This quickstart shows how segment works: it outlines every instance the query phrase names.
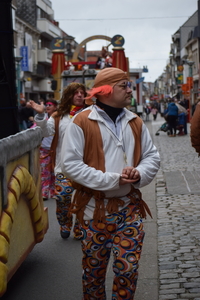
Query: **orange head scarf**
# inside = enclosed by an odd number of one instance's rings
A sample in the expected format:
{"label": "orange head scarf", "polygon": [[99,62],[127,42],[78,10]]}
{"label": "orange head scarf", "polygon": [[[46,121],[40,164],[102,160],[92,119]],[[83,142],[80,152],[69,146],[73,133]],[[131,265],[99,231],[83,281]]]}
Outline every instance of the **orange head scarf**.
{"label": "orange head scarf", "polygon": [[91,98],[96,96],[97,95],[108,95],[112,93],[113,91],[113,86],[118,82],[122,80],[129,80],[129,79],[126,73],[120,69],[111,67],[109,67],[100,71],[96,76],[94,82],[94,86],[89,92],[88,90],[89,97],[86,97],[86,104],[90,105],[93,103],[92,102]]}

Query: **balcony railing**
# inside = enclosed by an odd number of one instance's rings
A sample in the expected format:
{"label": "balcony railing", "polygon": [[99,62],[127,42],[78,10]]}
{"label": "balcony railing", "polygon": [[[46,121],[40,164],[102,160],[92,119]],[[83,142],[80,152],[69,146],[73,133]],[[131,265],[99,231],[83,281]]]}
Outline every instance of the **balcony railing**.
{"label": "balcony railing", "polygon": [[52,21],[52,20],[50,21],[44,18],[42,18],[37,20],[37,28],[44,34],[42,35],[46,35],[48,38],[52,38],[57,37],[61,35],[61,31],[58,26],[57,28],[56,22],[55,25]]}
{"label": "balcony railing", "polygon": [[41,48],[43,49],[39,49],[38,52],[38,61],[40,62],[47,63],[51,64],[52,62],[52,51],[50,49],[46,48]]}

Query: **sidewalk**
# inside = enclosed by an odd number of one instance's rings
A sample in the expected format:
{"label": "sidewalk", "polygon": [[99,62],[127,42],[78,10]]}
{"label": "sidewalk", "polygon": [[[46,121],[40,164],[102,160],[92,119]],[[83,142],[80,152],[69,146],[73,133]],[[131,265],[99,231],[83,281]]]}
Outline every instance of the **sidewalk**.
{"label": "sidewalk", "polygon": [[[143,198],[147,203],[152,211],[153,219],[147,218],[144,223],[146,233],[140,263],[138,284],[134,300],[167,300],[174,299],[200,300],[200,159],[195,151],[191,146],[190,139],[190,126],[188,123],[188,135],[172,137],[168,137],[167,133],[160,131],[160,135],[156,136],[155,133],[165,121],[159,115],[156,121],[145,122],[148,128],[161,157],[161,167],[152,183],[148,186],[142,189]],[[112,266],[110,263],[108,272],[107,289],[107,299],[111,299],[112,273]]]}
{"label": "sidewalk", "polygon": [[155,133],[164,122],[164,118],[158,118],[158,120],[152,123],[152,131],[154,142],[161,156],[161,167],[156,177],[157,211],[158,245],[159,284],[159,300],[168,299],[177,299],[200,300],[200,204],[200,159],[195,151],[191,146],[190,137],[190,126],[188,123],[188,135],[183,136],[169,137],[164,132],[160,132],[160,136],[155,136]]}

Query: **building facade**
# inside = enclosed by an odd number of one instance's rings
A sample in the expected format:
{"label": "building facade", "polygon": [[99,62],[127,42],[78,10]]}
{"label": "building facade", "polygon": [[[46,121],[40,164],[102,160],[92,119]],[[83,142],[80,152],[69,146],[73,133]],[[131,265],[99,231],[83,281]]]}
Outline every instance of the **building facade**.
{"label": "building facade", "polygon": [[18,75],[18,86],[20,83],[20,96],[26,98],[26,100],[32,99],[37,102],[41,99],[45,100],[54,96],[54,92],[51,87],[53,78],[51,73],[52,63],[52,43],[54,39],[59,38],[64,40],[64,47],[66,62],[72,58],[74,51],[78,44],[73,37],[64,32],[59,26],[59,22],[54,20],[54,12],[51,1],[47,0],[15,0],[15,3],[13,2],[14,11],[13,16],[13,26],[15,34],[15,41],[14,45],[15,49],[15,56],[22,59],[20,63],[20,74]]}

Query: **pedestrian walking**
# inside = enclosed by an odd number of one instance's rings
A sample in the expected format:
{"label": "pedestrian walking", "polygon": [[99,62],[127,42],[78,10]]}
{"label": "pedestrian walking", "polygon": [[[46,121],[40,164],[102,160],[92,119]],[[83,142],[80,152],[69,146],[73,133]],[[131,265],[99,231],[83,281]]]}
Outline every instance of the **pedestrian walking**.
{"label": "pedestrian walking", "polygon": [[[41,182],[42,194],[43,200],[48,200],[48,199],[53,197],[54,196],[55,188],[55,179],[54,170],[52,170],[51,165],[52,165],[51,158],[51,146],[53,138],[53,135],[47,137],[43,137],[40,148],[40,156],[41,176]],[[57,109],[58,102],[57,101],[52,99],[52,100],[47,101],[45,108],[46,113],[45,115],[46,119],[49,119],[50,117]]]}
{"label": "pedestrian walking", "polygon": [[169,126],[170,133],[169,137],[175,137],[176,135],[176,131],[178,115],[178,108],[174,102],[174,100],[170,98],[168,106],[165,112],[165,117]]}
{"label": "pedestrian walking", "polygon": [[158,109],[157,108],[153,106],[151,110],[151,112],[153,116],[153,120],[155,121],[157,117]]}
{"label": "pedestrian walking", "polygon": [[[61,167],[61,147],[65,131],[71,121],[73,116],[83,109],[84,99],[86,93],[84,84],[75,83],[71,83],[63,91],[59,106],[56,112],[47,120],[46,119],[44,111],[44,106],[31,102],[32,107],[39,113],[35,117],[35,121],[37,125],[41,127],[43,131],[43,136],[49,136],[54,135],[54,138],[52,142],[51,149],[52,166],[54,170],[55,176],[55,194],[53,198],[57,199],[56,200],[56,211],[57,219],[60,225],[60,233],[62,238],[68,238],[70,235],[70,231],[72,227],[72,217],[68,217],[68,212],[71,202],[71,197],[74,189],[73,188],[70,179],[65,176],[62,172]],[[75,225],[74,232],[74,237],[78,239],[78,231]]]}
{"label": "pedestrian walking", "polygon": [[175,104],[178,108],[178,121],[179,131],[178,135],[183,135],[187,134],[187,117],[188,113],[185,107],[183,105],[179,104],[183,102],[177,103],[177,101],[175,101]]}
{"label": "pedestrian walking", "polygon": [[113,284],[112,299],[133,299],[136,287],[138,275],[138,265],[143,244],[144,232],[142,218],[146,216],[146,211],[150,214],[149,208],[143,200],[139,189],[151,182],[159,168],[160,158],[157,150],[153,144],[149,132],[141,118],[124,107],[131,104],[132,92],[127,74],[117,68],[110,67],[100,71],[95,78],[94,87],[89,93],[89,98],[85,98],[88,104],[89,99],[96,98],[96,103],[90,106],[76,116],[67,128],[62,147],[61,157],[63,174],[73,179],[73,186],[76,190],[70,212],[76,213],[80,223],[80,229],[82,233],[82,245],[83,257],[82,261],[83,273],[83,299],[106,299],[105,290],[105,279],[108,262],[112,250],[114,257],[113,270],[115,274]]}

